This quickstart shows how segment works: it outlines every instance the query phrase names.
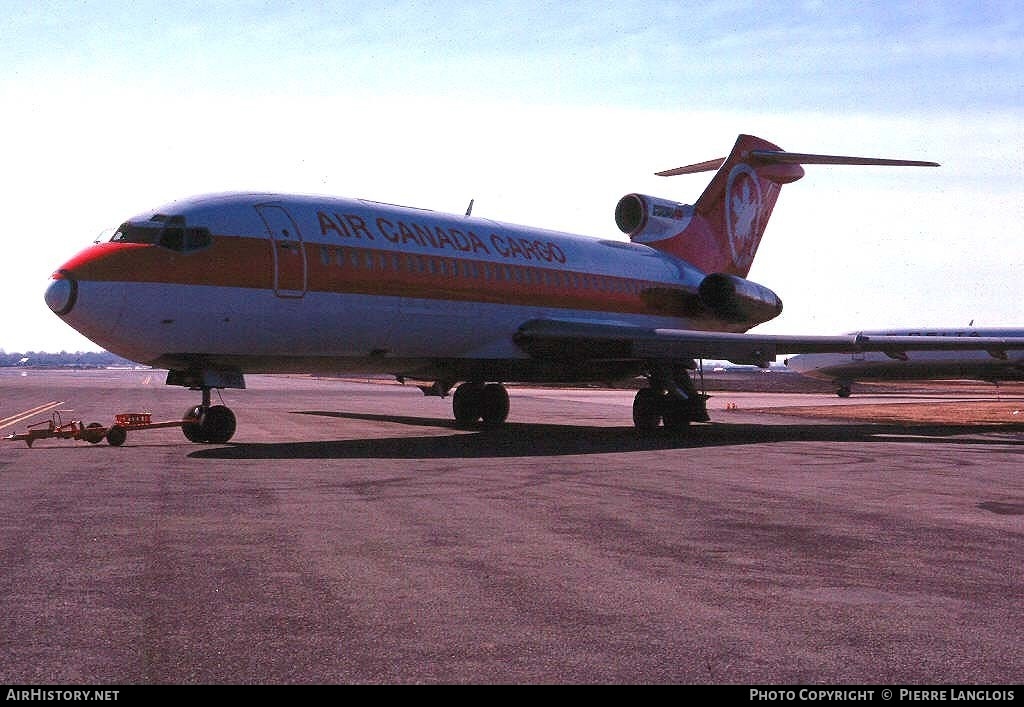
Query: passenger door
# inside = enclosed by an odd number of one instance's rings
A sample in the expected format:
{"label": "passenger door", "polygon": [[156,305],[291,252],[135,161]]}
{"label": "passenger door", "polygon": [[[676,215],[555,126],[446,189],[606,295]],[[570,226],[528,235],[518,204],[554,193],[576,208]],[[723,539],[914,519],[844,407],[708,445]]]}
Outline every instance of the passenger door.
{"label": "passenger door", "polygon": [[300,298],[305,295],[307,288],[307,258],[299,228],[286,209],[282,206],[270,204],[262,204],[255,207],[266,227],[271,240],[273,258],[275,295],[284,298]]}

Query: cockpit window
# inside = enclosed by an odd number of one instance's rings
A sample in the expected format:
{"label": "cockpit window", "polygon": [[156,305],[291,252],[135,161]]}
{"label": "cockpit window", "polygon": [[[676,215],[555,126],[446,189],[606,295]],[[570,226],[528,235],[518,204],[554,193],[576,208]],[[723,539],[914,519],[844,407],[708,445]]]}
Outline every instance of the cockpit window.
{"label": "cockpit window", "polygon": [[180,252],[189,252],[201,249],[211,244],[212,240],[209,229],[198,227],[186,227],[184,216],[166,216],[165,225],[160,238],[159,245]]}
{"label": "cockpit window", "polygon": [[148,226],[142,226],[125,223],[118,228],[110,239],[111,242],[135,243],[150,244],[155,243],[160,235],[161,229]]}
{"label": "cockpit window", "polygon": [[179,252],[189,252],[205,248],[213,242],[209,229],[200,227],[186,227],[184,217],[157,215],[144,224],[134,224],[126,223],[117,228],[109,242],[155,244]]}
{"label": "cockpit window", "polygon": [[178,226],[169,226],[164,229],[160,238],[159,245],[180,252],[188,252],[195,251],[210,245],[212,239],[208,229],[204,228],[189,228]]}
{"label": "cockpit window", "polygon": [[104,243],[112,241],[114,235],[118,229],[108,228],[102,231],[93,241],[94,244]]}

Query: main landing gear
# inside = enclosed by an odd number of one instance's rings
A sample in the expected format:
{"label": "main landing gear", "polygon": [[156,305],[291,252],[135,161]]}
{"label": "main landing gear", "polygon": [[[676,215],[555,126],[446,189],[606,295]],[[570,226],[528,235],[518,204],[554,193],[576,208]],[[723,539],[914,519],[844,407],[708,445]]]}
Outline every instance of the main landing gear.
{"label": "main landing gear", "polygon": [[710,419],[707,410],[707,394],[696,389],[687,371],[669,371],[662,368],[649,376],[650,387],[638,391],[633,402],[633,418],[636,429],[642,433],[651,433],[663,424],[666,431],[678,433],[686,430],[691,422],[706,422]]}
{"label": "main landing gear", "polygon": [[197,443],[223,443],[230,440],[236,429],[236,418],[231,409],[223,405],[211,405],[210,387],[202,387],[202,405],[193,406],[185,411],[183,419],[188,421],[182,423],[182,430],[185,436],[189,441]]}
{"label": "main landing gear", "polygon": [[485,427],[493,427],[504,423],[509,413],[509,396],[504,386],[496,383],[467,382],[458,386],[453,395],[453,411],[457,424],[462,427],[474,427],[481,423]]}
{"label": "main landing gear", "polygon": [[638,390],[633,405],[633,418],[636,429],[640,432],[654,432],[662,423],[668,432],[681,432],[686,430],[691,422],[705,422],[709,420],[706,405],[707,395],[700,393],[686,399],[679,399],[667,392],[649,388]]}

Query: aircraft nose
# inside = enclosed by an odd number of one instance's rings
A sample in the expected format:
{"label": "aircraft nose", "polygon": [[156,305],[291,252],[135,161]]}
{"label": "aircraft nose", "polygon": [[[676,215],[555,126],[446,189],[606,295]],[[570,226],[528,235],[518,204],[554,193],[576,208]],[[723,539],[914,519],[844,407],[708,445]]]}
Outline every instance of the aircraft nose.
{"label": "aircraft nose", "polygon": [[44,298],[48,307],[57,315],[64,315],[70,312],[74,306],[77,299],[78,289],[77,281],[73,277],[59,270],[53,276],[45,292]]}

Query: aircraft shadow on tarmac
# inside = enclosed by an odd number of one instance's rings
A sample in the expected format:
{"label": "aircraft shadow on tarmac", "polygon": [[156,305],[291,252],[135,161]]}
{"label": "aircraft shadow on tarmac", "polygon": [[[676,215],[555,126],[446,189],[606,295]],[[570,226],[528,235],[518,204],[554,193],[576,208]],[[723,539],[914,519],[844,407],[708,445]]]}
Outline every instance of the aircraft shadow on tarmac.
{"label": "aircraft shadow on tarmac", "polygon": [[409,436],[321,441],[268,443],[238,443],[191,452],[190,458],[224,459],[445,458],[540,457],[682,449],[795,441],[850,443],[886,442],[947,443],[982,445],[1024,445],[1024,438],[982,438],[976,436],[984,433],[1021,431],[1021,425],[997,425],[975,426],[872,424],[752,424],[716,423],[695,425],[683,434],[660,433],[641,435],[632,427],[598,427],[574,424],[507,423],[496,429],[460,430],[453,421],[390,415],[315,411],[303,411],[296,414],[396,423],[404,425],[453,429],[450,435]]}

